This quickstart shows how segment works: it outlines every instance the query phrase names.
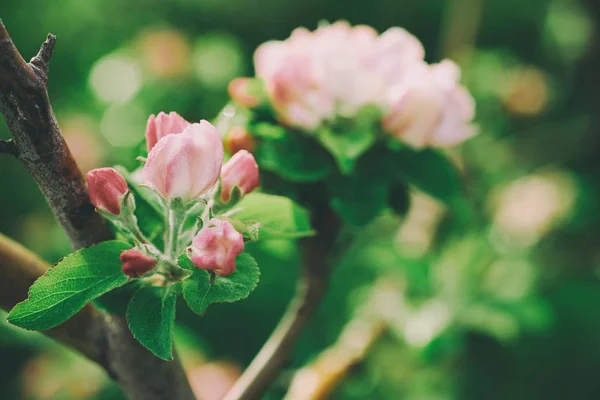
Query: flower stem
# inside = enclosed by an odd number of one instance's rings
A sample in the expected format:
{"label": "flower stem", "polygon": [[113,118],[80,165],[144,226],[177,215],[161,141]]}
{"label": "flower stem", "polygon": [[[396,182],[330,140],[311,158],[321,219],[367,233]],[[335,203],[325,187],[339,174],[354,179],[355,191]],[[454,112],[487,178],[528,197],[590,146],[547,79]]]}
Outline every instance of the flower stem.
{"label": "flower stem", "polygon": [[179,238],[181,234],[186,215],[186,211],[180,203],[181,202],[173,201],[168,205],[168,211],[166,217],[166,223],[165,254],[166,258],[175,264],[180,251],[179,246]]}

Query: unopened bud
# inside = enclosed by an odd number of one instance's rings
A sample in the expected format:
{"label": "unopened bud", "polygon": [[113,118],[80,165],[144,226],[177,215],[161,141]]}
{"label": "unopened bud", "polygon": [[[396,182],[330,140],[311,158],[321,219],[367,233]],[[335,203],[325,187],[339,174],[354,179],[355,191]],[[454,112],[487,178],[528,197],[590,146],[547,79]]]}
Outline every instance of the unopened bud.
{"label": "unopened bud", "polygon": [[156,259],[146,255],[136,248],[132,248],[121,253],[120,260],[122,263],[122,272],[129,277],[135,278],[144,275],[153,270],[157,263]]}
{"label": "unopened bud", "polygon": [[228,86],[228,92],[231,98],[237,103],[246,107],[251,108],[257,107],[260,103],[260,99],[257,95],[252,93],[252,86],[255,80],[251,78],[244,78],[242,77],[233,79]]}
{"label": "unopened bud", "polygon": [[120,214],[122,201],[129,189],[125,180],[114,168],[100,168],[89,171],[86,175],[88,186],[90,200],[94,206],[116,216]]}
{"label": "unopened bud", "polygon": [[150,152],[142,173],[142,179],[143,183],[153,188],[165,199],[170,200],[180,197],[185,202],[196,199],[204,194],[215,184],[218,179],[224,154],[221,136],[213,125],[204,120],[199,123],[195,123],[189,126],[180,134],[171,134],[161,138]]}
{"label": "unopened bud", "polygon": [[194,266],[200,269],[213,271],[217,275],[222,276],[226,276],[234,272],[236,268],[235,259],[244,249],[244,243],[242,234],[235,229],[232,224],[226,221],[217,219],[211,219],[200,231],[195,237],[190,248],[190,258]]}
{"label": "unopened bud", "polygon": [[247,194],[259,186],[259,171],[255,160],[252,154],[245,150],[241,150],[234,154],[232,158],[223,165],[221,173],[221,200],[225,202],[229,201],[233,189],[237,186],[240,190],[242,195]]}

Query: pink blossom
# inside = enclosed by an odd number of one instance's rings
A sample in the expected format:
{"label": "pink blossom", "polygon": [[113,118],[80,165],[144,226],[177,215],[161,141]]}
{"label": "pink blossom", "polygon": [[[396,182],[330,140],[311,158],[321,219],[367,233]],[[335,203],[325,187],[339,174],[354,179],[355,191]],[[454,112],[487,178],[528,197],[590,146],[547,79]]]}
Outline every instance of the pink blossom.
{"label": "pink blossom", "polygon": [[235,186],[239,187],[243,195],[247,194],[259,186],[259,173],[258,166],[252,154],[245,150],[240,150],[229,160],[223,165],[221,173],[221,198],[225,203],[229,200],[231,193]]}
{"label": "pink blossom", "polygon": [[246,107],[251,108],[258,106],[260,103],[260,99],[254,94],[250,93],[249,86],[252,81],[252,78],[245,78],[236,78],[231,81],[228,86],[228,92],[231,98],[238,103]]}
{"label": "pink blossom", "polygon": [[134,278],[145,274],[153,270],[157,263],[157,259],[146,255],[136,248],[132,248],[121,253],[120,258],[122,264],[122,272],[126,275]]}
{"label": "pink blossom", "polygon": [[90,200],[95,207],[118,216],[121,212],[121,205],[123,198],[129,189],[125,180],[114,168],[100,168],[89,171],[86,175],[88,186]]}
{"label": "pink blossom", "polygon": [[323,26],[312,32],[302,28],[295,29],[286,41],[271,41],[260,46],[255,53],[255,67],[257,75],[264,81],[272,103],[281,121],[287,124],[313,131],[326,121],[334,120],[337,116],[352,117],[365,105],[384,105],[387,92],[390,87],[403,80],[405,72],[414,64],[421,63],[425,52],[419,41],[405,30],[393,27],[381,35],[368,26],[353,26],[341,21]]}
{"label": "pink blossom", "polygon": [[146,129],[146,138],[147,148],[149,153],[160,139],[170,134],[177,134],[181,132],[191,124],[175,112],[170,112],[168,115],[161,111],[156,117],[153,113],[148,119]]}
{"label": "pink blossom", "polygon": [[193,240],[191,248],[191,260],[194,266],[200,269],[211,270],[216,274],[220,276],[226,276],[234,272],[236,268],[235,263],[235,258],[244,250],[244,243],[242,234],[235,230],[231,223],[226,221],[213,218],[200,230]]}
{"label": "pink blossom", "polygon": [[164,199],[182,198],[186,202],[199,197],[206,193],[216,182],[219,176],[224,155],[223,147],[219,133],[213,125],[203,119],[201,122],[190,125],[180,134],[163,136],[157,143],[150,152],[142,173],[142,182],[160,193]]}
{"label": "pink blossom", "polygon": [[404,81],[391,90],[388,98],[390,106],[389,111],[383,118],[383,126],[385,130],[405,143],[415,148],[434,147],[448,147],[456,145],[476,134],[476,130],[471,122],[474,117],[475,104],[473,99],[466,89],[460,85],[460,68],[450,60],[445,60],[438,64],[428,65],[424,63],[413,68],[407,73]]}
{"label": "pink blossom", "polygon": [[227,135],[224,141],[224,146],[226,151],[230,154],[234,154],[241,150],[246,150],[252,153],[254,150],[256,144],[254,138],[250,134],[247,129],[241,126],[233,126]]}

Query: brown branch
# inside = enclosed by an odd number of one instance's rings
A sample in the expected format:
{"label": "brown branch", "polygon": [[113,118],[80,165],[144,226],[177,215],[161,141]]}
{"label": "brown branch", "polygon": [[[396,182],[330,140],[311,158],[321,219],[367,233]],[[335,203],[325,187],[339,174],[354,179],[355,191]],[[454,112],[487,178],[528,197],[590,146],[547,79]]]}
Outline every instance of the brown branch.
{"label": "brown branch", "polygon": [[[29,288],[37,278],[43,274],[50,266],[34,254],[19,244],[0,234],[0,269],[2,277],[0,281],[0,308],[9,310],[17,303],[24,300]],[[63,324],[45,333],[49,336],[66,345],[75,349],[90,359],[97,360],[98,356],[92,342],[83,338],[82,333],[91,330],[86,327],[94,327],[99,325],[103,319],[102,315],[94,307],[88,306],[72,318]]]}
{"label": "brown branch", "polygon": [[295,344],[310,318],[321,303],[328,288],[331,274],[333,269],[328,267],[327,263],[331,255],[333,246],[337,239],[337,234],[339,230],[339,222],[331,210],[328,210],[318,217],[313,216],[314,226],[318,234],[314,237],[303,240],[302,245],[303,256],[302,275],[298,283],[295,295],[277,326],[252,362],[239,379],[226,395],[224,400],[248,400],[259,399],[277,377],[283,367],[287,362]]}
{"label": "brown branch", "polygon": [[[96,213],[90,202],[84,180],[63,138],[50,104],[47,91],[49,61],[56,38],[50,34],[37,55],[27,64],[14,45],[4,25],[0,22],[0,109],[13,136],[19,158],[29,171],[47,200],[52,211],[67,234],[74,249],[91,245],[111,238],[112,234],[103,219]],[[169,362],[158,359],[132,338],[124,317],[108,315],[88,306],[64,325],[47,334],[78,350],[103,367],[132,400],[190,400],[195,399],[179,360]],[[20,283],[3,289],[1,307],[8,309],[26,298],[28,286],[41,271],[42,265],[23,249],[5,243],[4,254],[7,258],[0,261],[0,274],[11,275]],[[2,276],[0,281],[7,283],[12,281]],[[22,273],[22,278],[14,277]]]}
{"label": "brown branch", "polygon": [[387,323],[388,314],[395,315],[389,308],[395,308],[389,304],[390,297],[388,293],[392,292],[392,297],[398,289],[382,279],[371,288],[369,298],[357,309],[352,318],[344,327],[337,341],[331,346],[320,354],[316,359],[306,366],[298,370],[293,377],[285,400],[324,400],[330,398],[355,365],[359,364],[385,330]]}

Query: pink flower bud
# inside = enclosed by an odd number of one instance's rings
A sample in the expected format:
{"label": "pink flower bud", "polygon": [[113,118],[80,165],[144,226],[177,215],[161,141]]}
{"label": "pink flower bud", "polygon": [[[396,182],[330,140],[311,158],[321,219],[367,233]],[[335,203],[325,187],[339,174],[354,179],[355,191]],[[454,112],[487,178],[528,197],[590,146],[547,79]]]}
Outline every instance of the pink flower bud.
{"label": "pink flower bud", "polygon": [[157,263],[156,259],[146,255],[136,248],[132,248],[121,253],[120,260],[122,263],[122,272],[127,276],[135,278],[145,274],[153,270]]}
{"label": "pink flower bud", "polygon": [[234,126],[230,131],[224,141],[224,146],[226,151],[230,154],[234,154],[241,150],[246,150],[251,153],[254,151],[255,145],[255,141],[253,137],[249,134],[246,128],[239,126]]}
{"label": "pink flower bud", "polygon": [[201,122],[190,125],[180,134],[163,136],[157,143],[150,152],[142,173],[142,179],[143,183],[153,188],[165,199],[173,199],[179,197],[185,202],[199,197],[206,193],[216,182],[219,176],[224,155],[223,147],[219,133],[213,125],[203,119]]}
{"label": "pink flower bud", "polygon": [[221,199],[226,203],[229,199],[234,186],[238,186],[243,194],[249,193],[259,186],[259,171],[255,160],[252,154],[245,150],[240,150],[228,161],[223,165],[221,175]]}
{"label": "pink flower bud", "polygon": [[384,129],[403,142],[415,148],[434,147],[448,147],[458,144],[476,134],[476,130],[470,122],[474,117],[475,104],[473,99],[467,90],[460,85],[460,68],[448,59],[439,64],[429,65],[424,63],[416,66],[408,72],[405,80],[391,91],[389,98],[391,108],[382,121]]}
{"label": "pink flower bud", "polygon": [[228,92],[231,98],[237,103],[249,108],[254,108],[260,104],[260,99],[255,95],[251,93],[249,85],[252,81],[252,78],[235,78],[229,83],[228,88]]}
{"label": "pink flower bud", "polygon": [[98,208],[116,216],[120,214],[122,199],[128,191],[128,186],[124,178],[113,168],[100,168],[89,171],[86,175],[90,199],[93,205]]}
{"label": "pink flower bud", "polygon": [[146,139],[148,152],[150,151],[160,139],[170,134],[177,134],[181,132],[191,124],[175,112],[168,113],[168,115],[161,111],[156,117],[153,113],[148,119],[146,129]]}
{"label": "pink flower bud", "polygon": [[235,258],[244,250],[244,243],[242,234],[237,231],[229,222],[213,218],[201,229],[195,237],[190,248],[191,254],[191,260],[194,266],[200,269],[207,270],[211,270],[216,274],[220,276],[226,276],[236,271]]}

